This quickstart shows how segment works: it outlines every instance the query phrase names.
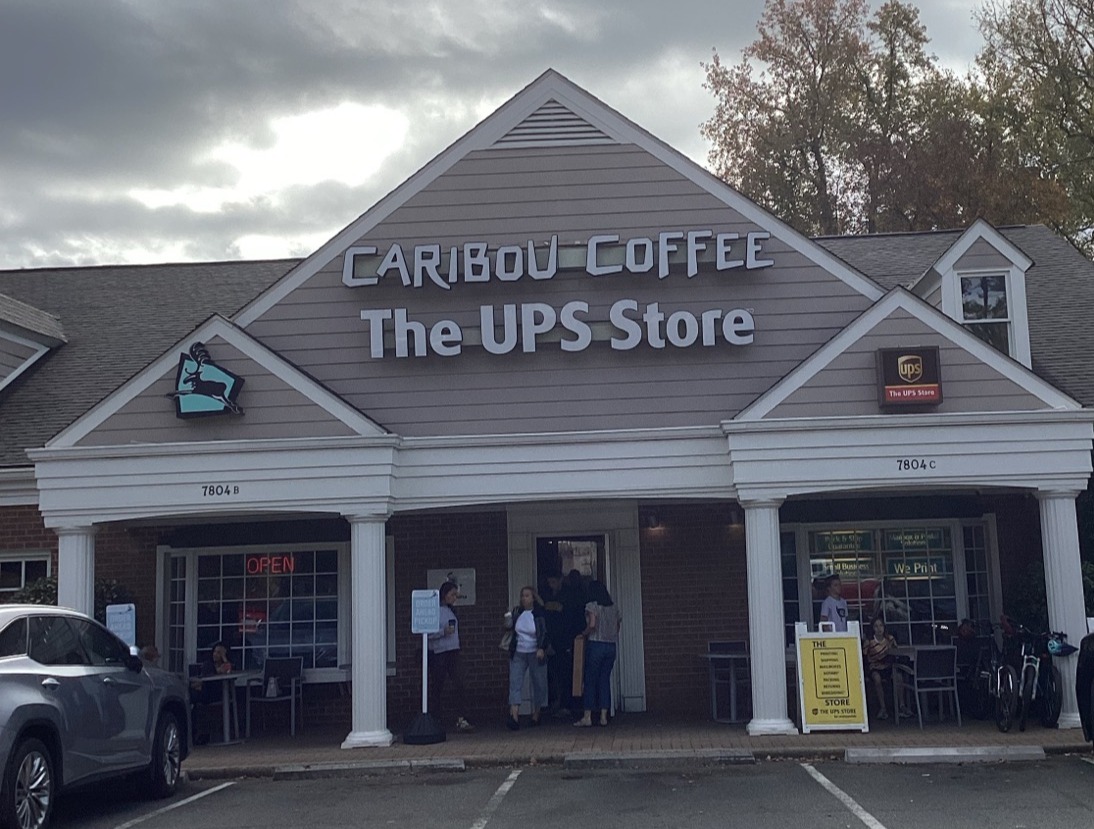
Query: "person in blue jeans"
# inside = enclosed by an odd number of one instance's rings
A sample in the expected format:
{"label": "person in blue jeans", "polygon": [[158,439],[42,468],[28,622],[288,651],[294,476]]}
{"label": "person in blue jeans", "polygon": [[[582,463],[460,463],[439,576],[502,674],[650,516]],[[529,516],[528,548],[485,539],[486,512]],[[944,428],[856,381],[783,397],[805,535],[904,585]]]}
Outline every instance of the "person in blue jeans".
{"label": "person in blue jeans", "polygon": [[546,619],[542,602],[532,586],[524,586],[520,593],[520,603],[505,615],[505,625],[514,631],[509,646],[509,712],[506,723],[510,730],[519,730],[519,710],[523,695],[524,680],[527,675],[531,681],[533,698],[532,703],[531,724],[537,727],[540,723],[542,710],[548,705],[547,653],[549,645]]}
{"label": "person in blue jeans", "polygon": [[621,616],[606,587],[602,582],[595,580],[588,585],[588,596],[590,600],[585,606],[586,624],[582,634],[586,639],[586,653],[583,690],[584,716],[574,724],[578,727],[589,727],[593,725],[593,711],[599,711],[599,726],[607,726],[611,705],[611,675],[616,658],[618,635],[621,623]]}

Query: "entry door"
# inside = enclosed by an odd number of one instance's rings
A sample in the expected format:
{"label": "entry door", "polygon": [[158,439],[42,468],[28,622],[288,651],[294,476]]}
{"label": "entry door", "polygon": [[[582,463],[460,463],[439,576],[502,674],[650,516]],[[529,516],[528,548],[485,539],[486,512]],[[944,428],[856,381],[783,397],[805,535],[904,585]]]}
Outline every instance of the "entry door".
{"label": "entry door", "polygon": [[[613,700],[618,709],[630,712],[644,711],[646,707],[640,555],[637,505],[634,501],[600,501],[545,503],[510,505],[507,511],[509,520],[509,583],[511,598],[515,599],[521,585],[540,582],[540,551],[562,570],[567,561],[576,560],[580,572],[585,568],[588,580],[595,576],[606,584],[623,617],[614,676]],[[568,550],[564,547],[556,560],[550,541],[586,542]]]}

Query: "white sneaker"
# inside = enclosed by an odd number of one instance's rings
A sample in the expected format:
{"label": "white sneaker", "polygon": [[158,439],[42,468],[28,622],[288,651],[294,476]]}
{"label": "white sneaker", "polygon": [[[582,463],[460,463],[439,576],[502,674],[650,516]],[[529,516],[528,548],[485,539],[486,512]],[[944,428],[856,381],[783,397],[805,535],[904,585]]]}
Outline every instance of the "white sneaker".
{"label": "white sneaker", "polygon": [[456,730],[460,732],[473,732],[476,728],[468,722],[465,718],[461,717],[457,719],[456,726]]}

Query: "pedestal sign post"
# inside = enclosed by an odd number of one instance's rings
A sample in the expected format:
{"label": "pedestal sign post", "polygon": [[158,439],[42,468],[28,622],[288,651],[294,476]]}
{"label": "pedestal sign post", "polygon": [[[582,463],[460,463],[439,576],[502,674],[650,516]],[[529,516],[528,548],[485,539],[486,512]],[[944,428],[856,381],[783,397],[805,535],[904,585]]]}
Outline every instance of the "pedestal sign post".
{"label": "pedestal sign post", "polygon": [[440,607],[438,590],[413,590],[412,595],[412,633],[422,635],[422,711],[408,729],[403,738],[404,743],[417,745],[438,743],[446,740],[446,733],[438,721],[428,711],[428,634],[440,631]]}

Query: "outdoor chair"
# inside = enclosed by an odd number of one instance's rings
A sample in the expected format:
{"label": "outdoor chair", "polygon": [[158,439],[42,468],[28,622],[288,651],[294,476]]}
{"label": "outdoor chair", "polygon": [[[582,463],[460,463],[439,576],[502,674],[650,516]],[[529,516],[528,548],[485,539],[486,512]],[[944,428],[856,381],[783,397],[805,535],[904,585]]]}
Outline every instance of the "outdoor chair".
{"label": "outdoor chair", "polygon": [[[743,641],[709,641],[706,656],[708,661],[709,671],[712,718],[715,722],[729,723],[737,723],[744,720],[738,713],[739,700],[750,701],[749,693],[751,687],[747,643]],[[721,713],[719,703],[722,698],[728,698],[729,708],[728,713]]]}
{"label": "outdoor chair", "polygon": [[295,737],[296,729],[297,711],[300,710],[300,727],[303,728],[302,681],[302,657],[289,657],[285,658],[267,658],[264,663],[262,677],[253,679],[248,683],[247,693],[246,733],[249,738],[251,731],[251,705],[263,705],[273,703],[288,703],[290,716],[290,734]]}
{"label": "outdoor chair", "polygon": [[910,670],[911,690],[915,698],[918,721],[922,730],[923,724],[923,695],[937,694],[939,698],[939,715],[941,720],[943,699],[951,697],[959,728],[962,724],[957,680],[956,659],[956,647],[952,646],[924,646],[916,648],[914,664]]}

